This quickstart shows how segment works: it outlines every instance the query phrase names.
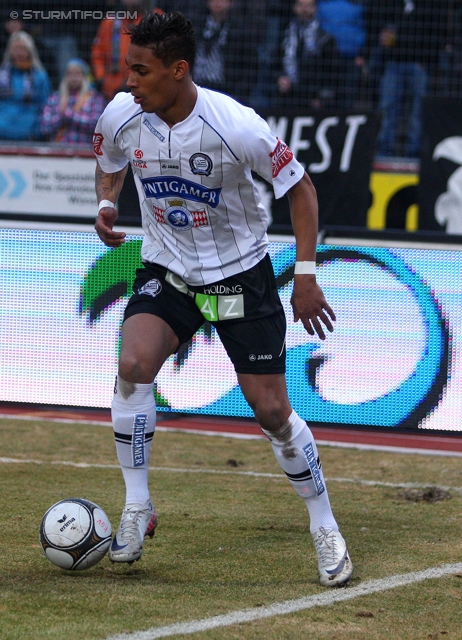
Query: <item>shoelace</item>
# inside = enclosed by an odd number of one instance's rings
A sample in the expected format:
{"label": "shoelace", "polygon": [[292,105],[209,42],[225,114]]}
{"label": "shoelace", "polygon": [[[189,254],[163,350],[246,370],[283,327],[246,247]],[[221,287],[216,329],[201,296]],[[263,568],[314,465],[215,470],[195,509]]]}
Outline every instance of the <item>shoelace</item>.
{"label": "shoelace", "polygon": [[131,541],[139,535],[139,530],[138,525],[140,520],[144,513],[143,510],[132,511],[127,509],[124,513],[120,527],[120,537],[122,541],[127,542]]}
{"label": "shoelace", "polygon": [[324,565],[330,565],[335,563],[338,558],[336,557],[337,551],[336,538],[333,530],[327,530],[321,527],[319,531],[322,536],[316,537],[315,544],[320,562]]}

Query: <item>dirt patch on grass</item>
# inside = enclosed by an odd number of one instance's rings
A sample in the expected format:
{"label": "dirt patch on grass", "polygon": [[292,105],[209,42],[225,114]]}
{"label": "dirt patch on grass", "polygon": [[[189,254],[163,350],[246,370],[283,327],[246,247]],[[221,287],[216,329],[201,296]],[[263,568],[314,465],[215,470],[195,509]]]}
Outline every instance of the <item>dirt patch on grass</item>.
{"label": "dirt patch on grass", "polygon": [[451,494],[446,490],[436,486],[430,486],[432,487],[420,488],[412,488],[400,489],[398,492],[398,496],[402,499],[411,502],[427,502],[434,503],[451,498]]}

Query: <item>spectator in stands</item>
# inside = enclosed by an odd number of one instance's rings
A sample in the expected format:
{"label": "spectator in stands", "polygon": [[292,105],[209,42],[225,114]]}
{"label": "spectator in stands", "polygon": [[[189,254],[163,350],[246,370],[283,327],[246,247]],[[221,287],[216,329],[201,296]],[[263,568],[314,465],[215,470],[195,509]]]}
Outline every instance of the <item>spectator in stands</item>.
{"label": "spectator in stands", "polygon": [[179,11],[185,15],[192,23],[194,25],[199,25],[207,12],[207,7],[204,0],[159,0],[162,8],[166,13],[174,11]]}
{"label": "spectator in stands", "polygon": [[58,11],[64,15],[68,15],[73,10],[82,11],[89,8],[86,0],[54,0],[50,4],[37,0],[31,0],[27,2],[23,1],[24,8],[35,12],[32,18],[23,21],[33,37],[41,56],[42,61],[49,75],[53,88],[57,87],[63,75],[67,62],[78,55],[79,43],[81,28],[88,21],[80,19],[62,19],[52,18],[50,14],[51,10]]}
{"label": "spectator in stands", "polygon": [[43,137],[52,141],[69,144],[91,144],[94,130],[97,122],[104,109],[106,102],[103,96],[90,85],[90,68],[82,59],[74,59],[68,62],[65,73],[60,85],[59,90],[50,96],[43,110],[40,126],[40,132]]}
{"label": "spectator in stands", "polygon": [[[28,32],[33,38],[43,64],[46,69],[53,87],[57,89],[62,78],[68,61],[73,58],[80,57],[90,63],[90,55],[91,47],[99,22],[98,17],[108,10],[116,9],[113,0],[99,0],[97,6],[93,6],[86,0],[55,0],[51,3],[46,3],[42,0],[14,0],[13,3],[0,2],[0,51],[4,51],[8,37],[12,32],[20,29]],[[26,17],[22,18],[26,10]]]}
{"label": "spectator in stands", "polygon": [[21,30],[11,34],[6,49],[0,71],[0,139],[17,140],[29,140],[37,137],[41,112],[51,90],[49,78],[40,60],[32,36]]}
{"label": "spectator in stands", "polygon": [[257,48],[255,40],[251,36],[251,32],[241,13],[235,11],[233,0],[207,0],[207,6],[208,10],[201,21],[196,27],[197,47],[196,59],[193,72],[193,78],[196,83],[204,87],[224,92],[245,104],[249,104],[250,94],[256,83],[258,68]]}
{"label": "spectator in stands", "polygon": [[422,124],[422,106],[432,74],[436,72],[439,55],[445,44],[447,23],[447,10],[445,0],[388,0],[381,16],[381,29],[379,35],[379,41],[385,61],[385,67],[379,90],[379,106],[383,117],[382,126],[378,140],[378,154],[382,156],[398,156],[397,137],[398,129],[405,99],[409,99],[410,107],[406,130],[405,155],[412,158],[418,157],[420,153]]}
{"label": "spectator in stands", "polygon": [[92,46],[91,59],[91,64],[97,85],[109,102],[119,91],[127,91],[126,82],[128,75],[128,70],[125,60],[130,42],[130,38],[126,33],[127,26],[132,23],[138,23],[143,15],[143,0],[122,0],[121,12],[125,11],[127,15],[124,19],[116,17],[116,19],[104,18],[100,24]]}
{"label": "spectator in stands", "polygon": [[351,109],[359,98],[359,89],[362,77],[365,70],[365,59],[363,54],[366,41],[366,28],[364,20],[365,4],[367,0],[318,0],[318,16],[322,28],[335,38],[340,57],[340,67],[338,93],[338,107],[344,109]]}
{"label": "spectator in stands", "polygon": [[290,20],[284,32],[281,49],[281,64],[282,71],[277,80],[277,85],[279,92],[283,99],[280,104],[286,108],[299,110],[303,108],[329,108],[337,106],[336,99],[336,88],[339,65],[339,56],[337,47],[334,37],[322,29],[318,18],[316,0],[296,0],[292,7],[295,17]]}
{"label": "spectator in stands", "polygon": [[458,0],[450,0],[448,11],[448,26],[447,41],[443,51],[441,51],[439,66],[439,76],[438,95],[446,97],[450,97],[459,99],[462,98],[462,3]]}
{"label": "spectator in stands", "polygon": [[4,52],[8,43],[9,37],[15,32],[21,30],[25,30],[25,25],[22,19],[22,3],[18,3],[17,7],[15,2],[15,8],[17,15],[13,13],[13,17],[11,17],[11,8],[5,6],[0,8],[0,51]]}
{"label": "spectator in stands", "polygon": [[285,0],[265,0],[265,7],[259,6],[257,10],[254,9],[254,20],[258,20],[259,24],[258,75],[257,82],[251,97],[251,104],[256,110],[263,109],[269,109],[273,107],[277,90],[273,78],[273,73],[277,63],[280,43],[283,30],[292,15],[292,6]]}

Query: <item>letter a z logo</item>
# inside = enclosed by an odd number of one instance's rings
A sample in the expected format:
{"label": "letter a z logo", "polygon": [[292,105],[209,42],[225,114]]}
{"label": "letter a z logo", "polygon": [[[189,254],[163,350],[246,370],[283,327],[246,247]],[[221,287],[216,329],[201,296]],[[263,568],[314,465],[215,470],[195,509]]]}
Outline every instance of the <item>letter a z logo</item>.
{"label": "letter a z logo", "polygon": [[202,314],[206,320],[211,321],[218,321],[218,311],[217,296],[213,296],[204,294],[197,293],[195,299],[196,304]]}

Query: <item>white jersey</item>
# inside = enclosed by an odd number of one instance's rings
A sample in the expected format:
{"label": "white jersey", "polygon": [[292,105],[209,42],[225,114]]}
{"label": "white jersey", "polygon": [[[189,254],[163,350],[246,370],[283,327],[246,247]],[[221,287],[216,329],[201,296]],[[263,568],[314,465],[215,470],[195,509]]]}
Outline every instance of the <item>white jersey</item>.
{"label": "white jersey", "polygon": [[253,170],[272,185],[277,199],[302,178],[304,171],[288,147],[273,134],[266,122],[251,109],[222,94],[197,87],[198,96],[194,109],[186,119],[170,128],[156,114],[143,112],[130,94],[119,93],[107,107],[96,126],[94,141],[95,154],[101,168],[106,174],[118,171],[131,163],[139,196],[145,235],[142,248],[142,260],[162,265],[191,285],[209,284],[252,268],[264,257],[267,251],[267,230],[269,219],[251,175]]}

